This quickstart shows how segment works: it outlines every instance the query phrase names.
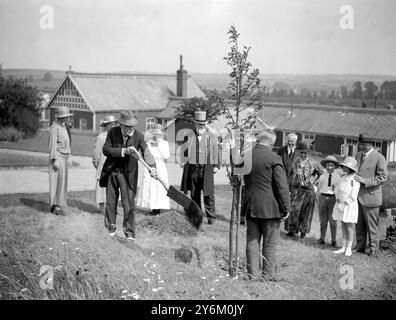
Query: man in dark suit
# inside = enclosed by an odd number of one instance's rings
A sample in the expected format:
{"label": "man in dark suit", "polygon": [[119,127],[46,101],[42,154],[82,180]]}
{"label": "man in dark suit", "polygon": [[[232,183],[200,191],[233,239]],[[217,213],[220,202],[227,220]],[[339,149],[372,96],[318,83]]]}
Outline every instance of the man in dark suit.
{"label": "man in dark suit", "polygon": [[[119,195],[121,192],[121,200],[124,212],[123,229],[126,238],[133,241],[135,237],[134,196],[135,198],[138,176],[138,165],[137,156],[131,146],[142,153],[146,162],[151,166],[155,167],[155,163],[154,159],[146,145],[143,134],[133,128],[139,120],[134,116],[132,111],[121,112],[119,123],[121,125],[110,129],[103,147],[103,153],[107,158],[104,164],[100,178],[100,187],[106,187],[106,197],[105,226],[109,232],[110,236],[114,236],[116,229],[116,212]],[[152,177],[157,174],[154,167]]]}
{"label": "man in dark suit", "polygon": [[[244,176],[245,186],[245,194],[243,199],[242,210],[246,211],[247,223],[246,247],[247,265],[247,270],[250,278],[255,279],[260,278],[261,273],[269,280],[276,281],[275,273],[276,267],[276,248],[278,244],[280,236],[280,229],[281,219],[287,217],[290,210],[290,199],[286,176],[281,157],[271,151],[276,139],[275,133],[271,129],[266,129],[258,134],[257,139],[257,143],[251,152],[252,160],[251,171]],[[260,272],[260,246],[261,238],[263,239],[262,248],[262,272]]]}
{"label": "man in dark suit", "polygon": [[367,134],[361,134],[359,137],[359,145],[361,149],[357,154],[356,159],[358,163],[358,173],[355,177],[356,181],[361,183],[358,196],[358,203],[359,207],[358,220],[356,226],[356,245],[355,252],[365,253],[366,246],[368,237],[368,243],[370,250],[369,254],[375,256],[379,247],[379,210],[382,203],[382,189],[381,184],[387,180],[387,164],[384,156],[373,148],[373,139]]}
{"label": "man in dark suit", "polygon": [[201,191],[203,191],[204,199],[205,212],[208,220],[208,224],[214,224],[216,220],[214,188],[214,175],[220,167],[218,157],[218,139],[207,125],[207,118],[206,111],[196,111],[194,122],[194,135],[189,138],[181,165],[183,168],[183,172],[181,186],[181,190],[187,193],[190,189],[192,198],[201,208]]}
{"label": "man in dark suit", "polygon": [[298,137],[295,133],[289,133],[287,137],[287,145],[284,146],[279,149],[277,154],[282,158],[282,160],[284,167],[286,171],[287,180],[290,190],[290,186],[292,177],[292,165],[294,161],[298,158],[300,154],[298,150],[296,150],[296,146]]}

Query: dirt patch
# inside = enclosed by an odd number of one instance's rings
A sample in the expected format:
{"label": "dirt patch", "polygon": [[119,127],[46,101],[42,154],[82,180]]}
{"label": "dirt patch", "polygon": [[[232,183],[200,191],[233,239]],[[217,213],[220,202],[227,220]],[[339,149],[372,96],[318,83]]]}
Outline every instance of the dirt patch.
{"label": "dirt patch", "polygon": [[139,221],[137,228],[139,230],[149,229],[159,234],[167,234],[184,237],[193,237],[197,235],[198,231],[189,223],[184,215],[178,212],[171,210],[172,211],[165,212],[155,216],[147,216]]}

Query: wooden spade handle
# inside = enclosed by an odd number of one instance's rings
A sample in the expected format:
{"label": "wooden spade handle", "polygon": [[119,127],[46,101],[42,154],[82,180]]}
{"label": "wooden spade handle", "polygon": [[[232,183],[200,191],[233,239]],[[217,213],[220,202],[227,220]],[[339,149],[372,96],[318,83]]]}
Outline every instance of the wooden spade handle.
{"label": "wooden spade handle", "polygon": [[[133,150],[137,156],[139,161],[148,169],[151,174],[152,172],[152,167],[149,166],[138,151],[137,151],[135,147],[131,146],[128,147]],[[167,191],[169,190],[169,187],[164,180],[157,175],[158,176],[153,178],[157,179],[160,182]]]}

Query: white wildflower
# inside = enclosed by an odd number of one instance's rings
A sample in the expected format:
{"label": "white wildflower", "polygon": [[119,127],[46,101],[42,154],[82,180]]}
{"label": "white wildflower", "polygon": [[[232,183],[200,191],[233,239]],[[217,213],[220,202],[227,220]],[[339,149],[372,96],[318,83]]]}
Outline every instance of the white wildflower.
{"label": "white wildflower", "polygon": [[27,288],[23,288],[22,290],[21,288],[21,293],[27,291],[28,289]]}
{"label": "white wildflower", "polygon": [[136,300],[140,299],[140,295],[135,292],[133,293],[132,294],[132,298]]}
{"label": "white wildflower", "polygon": [[154,293],[159,291],[159,288],[152,288],[152,290]]}
{"label": "white wildflower", "polygon": [[125,289],[120,293],[125,294],[129,293],[127,292],[129,291]]}
{"label": "white wildflower", "polygon": [[103,291],[104,290],[98,290],[98,294],[101,294]]}
{"label": "white wildflower", "polygon": [[182,274],[182,272],[178,272],[175,274],[180,275]]}
{"label": "white wildflower", "polygon": [[164,280],[159,280],[158,283],[164,283]]}
{"label": "white wildflower", "polygon": [[150,279],[148,278],[142,280],[145,282],[150,283]]}
{"label": "white wildflower", "polygon": [[202,275],[201,279],[204,280],[207,278],[203,276]]}

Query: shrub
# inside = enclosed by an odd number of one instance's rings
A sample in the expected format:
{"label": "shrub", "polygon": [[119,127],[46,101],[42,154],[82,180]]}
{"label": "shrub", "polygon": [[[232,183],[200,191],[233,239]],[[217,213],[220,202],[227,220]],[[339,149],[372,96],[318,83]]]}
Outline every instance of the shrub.
{"label": "shrub", "polygon": [[16,142],[23,137],[23,133],[19,130],[13,127],[3,127],[5,128],[0,128],[0,141],[3,141]]}

